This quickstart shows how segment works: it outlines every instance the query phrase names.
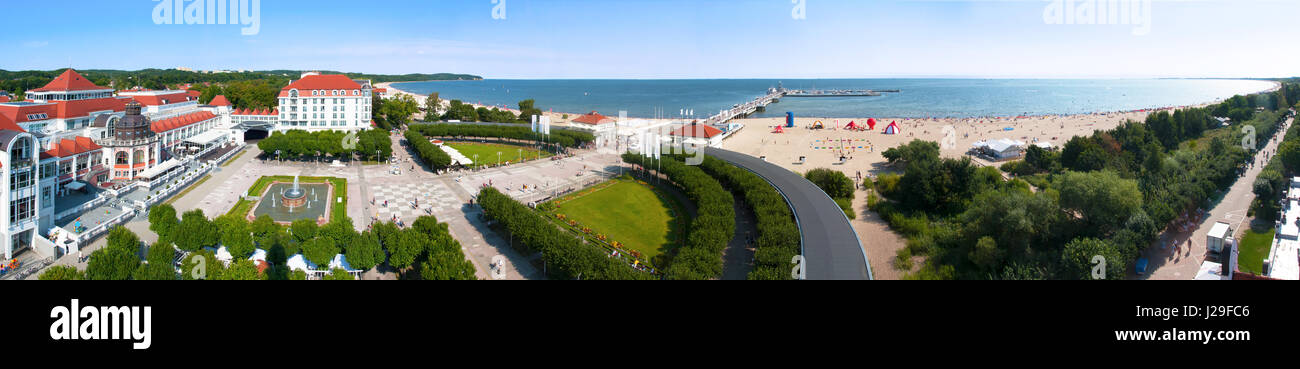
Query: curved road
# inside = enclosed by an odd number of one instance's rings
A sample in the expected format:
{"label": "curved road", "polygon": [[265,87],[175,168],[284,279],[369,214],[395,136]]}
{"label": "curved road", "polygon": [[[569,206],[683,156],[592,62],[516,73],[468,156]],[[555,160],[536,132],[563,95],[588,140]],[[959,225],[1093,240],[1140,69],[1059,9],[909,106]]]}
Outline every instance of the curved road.
{"label": "curved road", "polygon": [[871,280],[870,267],[864,250],[855,231],[839,206],[822,190],[796,173],[754,157],[731,151],[711,147],[705,149],[705,153],[755,173],[769,182],[784,196],[792,208],[800,229],[806,276],[810,280]]}

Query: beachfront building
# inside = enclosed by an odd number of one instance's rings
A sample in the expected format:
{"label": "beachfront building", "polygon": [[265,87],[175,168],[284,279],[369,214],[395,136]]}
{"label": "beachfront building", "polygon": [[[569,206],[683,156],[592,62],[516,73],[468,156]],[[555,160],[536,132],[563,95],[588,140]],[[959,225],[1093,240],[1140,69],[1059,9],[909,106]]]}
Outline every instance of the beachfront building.
{"label": "beachfront building", "polygon": [[1287,191],[1276,228],[1276,233],[1268,257],[1264,260],[1262,275],[1271,279],[1300,280],[1300,177],[1295,177],[1290,180],[1290,185]]}
{"label": "beachfront building", "polygon": [[725,135],[722,130],[706,124],[693,123],[685,125],[669,133],[669,137],[673,145],[681,145],[685,144],[700,147],[704,146],[711,147],[721,147],[722,141]]}
{"label": "beachfront building", "polygon": [[37,136],[43,146],[48,146],[51,142],[61,138],[68,138],[78,136],[82,130],[90,125],[95,117],[107,114],[117,114],[123,112],[125,104],[132,98],[115,96],[113,89],[97,86],[72,69],[68,69],[42,88],[26,91],[26,101],[0,103],[0,115],[5,115],[25,131]]}
{"label": "beachfront building", "polygon": [[973,144],[973,150],[978,154],[986,156],[995,160],[1007,160],[1021,157],[1026,146],[1024,142],[1010,139],[996,139],[998,140],[980,141]]}
{"label": "beachfront building", "polygon": [[355,131],[369,128],[371,124],[372,91],[369,82],[359,83],[343,75],[323,75],[315,72],[303,73],[301,79],[293,81],[279,93],[279,117],[274,129],[280,131],[294,129],[312,131],[332,130],[341,131]]}
{"label": "beachfront building", "polygon": [[[0,223],[0,254],[7,259],[25,260],[50,258],[76,251],[85,242],[128,219],[146,202],[153,180],[176,178],[168,175],[197,165],[191,158],[216,157],[235,148],[243,140],[229,124],[230,104],[224,97],[215,98],[212,105],[199,105],[199,92],[184,90],[155,91],[139,89],[116,92],[112,89],[95,85],[74,70],[68,69],[42,88],[28,91],[23,102],[0,101],[0,175],[11,187],[0,198],[9,205],[0,219],[6,219],[8,223]],[[146,191],[134,191],[140,183]]]}

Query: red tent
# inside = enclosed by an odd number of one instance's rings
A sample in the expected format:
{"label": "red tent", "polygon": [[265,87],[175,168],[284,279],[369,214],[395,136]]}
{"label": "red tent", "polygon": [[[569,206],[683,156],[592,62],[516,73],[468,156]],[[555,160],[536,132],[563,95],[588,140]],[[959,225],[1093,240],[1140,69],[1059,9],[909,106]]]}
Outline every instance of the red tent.
{"label": "red tent", "polygon": [[778,125],[772,133],[784,133],[784,131],[783,126],[779,125]]}
{"label": "red tent", "polygon": [[868,128],[870,130],[874,130],[874,128],[876,124],[876,120],[873,118],[869,118],[867,122]]}
{"label": "red tent", "polygon": [[884,133],[890,135],[899,134],[900,132],[899,128],[896,122],[892,122],[885,128]]}
{"label": "red tent", "polygon": [[851,121],[849,124],[844,127],[845,129],[850,130],[857,130],[861,128],[860,126],[857,126],[855,122]]}

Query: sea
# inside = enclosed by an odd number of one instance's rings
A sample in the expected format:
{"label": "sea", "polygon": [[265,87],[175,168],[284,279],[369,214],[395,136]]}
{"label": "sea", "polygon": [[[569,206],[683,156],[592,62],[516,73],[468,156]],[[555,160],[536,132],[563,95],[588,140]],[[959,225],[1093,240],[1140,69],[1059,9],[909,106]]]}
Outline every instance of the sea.
{"label": "sea", "polygon": [[458,99],[468,103],[516,108],[519,101],[533,98],[541,110],[569,113],[586,113],[595,111],[608,116],[617,116],[621,111],[635,118],[706,118],[721,111],[765,95],[770,88],[813,90],[899,90],[872,97],[787,97],[750,117],[784,117],[788,111],[800,117],[858,118],[863,117],[913,118],[943,117],[947,118],[996,117],[1031,115],[1059,115],[1129,111],[1201,104],[1271,89],[1275,85],[1269,81],[1214,79],[846,79],[590,80],[486,80],[475,81],[438,81],[398,83],[393,86],[404,91],[426,95],[437,91],[442,99]]}

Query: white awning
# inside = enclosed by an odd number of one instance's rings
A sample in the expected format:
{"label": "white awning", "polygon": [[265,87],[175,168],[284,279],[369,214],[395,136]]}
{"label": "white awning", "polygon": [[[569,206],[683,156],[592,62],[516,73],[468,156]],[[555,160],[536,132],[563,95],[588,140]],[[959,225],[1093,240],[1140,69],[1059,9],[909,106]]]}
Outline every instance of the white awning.
{"label": "white awning", "polygon": [[85,183],[78,181],[73,181],[66,185],[66,188],[76,191],[83,189],[86,185]]}
{"label": "white awning", "polygon": [[185,142],[198,145],[205,146],[210,144],[228,135],[228,131],[224,130],[210,130],[185,140]]}
{"label": "white awning", "polygon": [[139,177],[150,178],[154,178],[180,165],[180,161],[173,158],[166,161],[161,164],[148,169],[138,175]]}

